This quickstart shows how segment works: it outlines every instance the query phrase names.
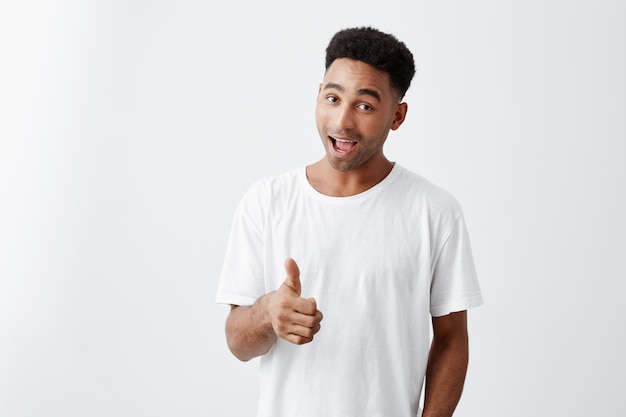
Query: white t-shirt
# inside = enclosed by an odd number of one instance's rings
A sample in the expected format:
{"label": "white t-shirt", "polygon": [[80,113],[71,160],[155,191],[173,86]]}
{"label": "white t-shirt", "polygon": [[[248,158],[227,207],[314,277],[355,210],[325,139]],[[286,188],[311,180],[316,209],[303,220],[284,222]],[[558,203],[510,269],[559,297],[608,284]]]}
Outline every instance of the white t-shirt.
{"label": "white t-shirt", "polygon": [[217,303],[250,305],[266,293],[277,289],[285,279],[284,260],[290,256],[299,264],[303,298],[314,297],[324,316],[320,331],[310,344],[295,345],[281,339],[260,360],[260,395],[258,417],[372,417],[376,416],[416,417],[430,344],[430,315],[439,316],[481,305],[482,298],[476,275],[469,241],[460,206],[450,194],[419,176],[396,164],[389,175],[377,185],[360,194],[347,197],[331,197],[318,193],[307,181],[305,168],[256,182],[243,197],[236,211],[216,298]]}

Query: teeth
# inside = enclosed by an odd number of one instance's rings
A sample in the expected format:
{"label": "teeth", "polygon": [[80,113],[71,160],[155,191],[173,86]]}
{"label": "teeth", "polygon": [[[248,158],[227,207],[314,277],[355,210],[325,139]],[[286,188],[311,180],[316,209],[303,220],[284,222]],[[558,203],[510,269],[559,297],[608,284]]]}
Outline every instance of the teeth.
{"label": "teeth", "polygon": [[332,138],[336,141],[346,143],[353,143],[354,141],[340,139],[334,138]]}

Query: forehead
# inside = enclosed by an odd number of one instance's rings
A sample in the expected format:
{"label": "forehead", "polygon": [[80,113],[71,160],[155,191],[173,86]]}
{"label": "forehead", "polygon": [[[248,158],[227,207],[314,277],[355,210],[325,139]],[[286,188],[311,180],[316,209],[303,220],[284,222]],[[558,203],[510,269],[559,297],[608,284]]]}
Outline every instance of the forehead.
{"label": "forehead", "polygon": [[372,90],[377,91],[381,98],[393,96],[389,74],[361,61],[345,58],[338,58],[330,65],[325,74],[322,89],[330,85],[340,88],[349,93],[354,93],[364,90]]}

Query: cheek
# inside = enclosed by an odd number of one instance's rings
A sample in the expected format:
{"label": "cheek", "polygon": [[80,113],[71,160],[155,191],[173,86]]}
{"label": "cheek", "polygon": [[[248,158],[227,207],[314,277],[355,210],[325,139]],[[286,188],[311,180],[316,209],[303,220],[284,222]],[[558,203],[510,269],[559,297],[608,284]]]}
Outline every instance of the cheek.
{"label": "cheek", "polygon": [[378,119],[379,120],[367,120],[361,125],[364,132],[370,132],[374,136],[379,136],[388,130],[389,126],[387,121]]}
{"label": "cheek", "polygon": [[319,119],[321,115],[322,111],[319,101],[319,99],[316,103],[315,110],[315,115],[316,119]]}
{"label": "cheek", "polygon": [[315,120],[317,128],[320,134],[323,134],[324,129],[326,124],[326,118],[323,111],[321,111],[318,106],[315,111]]}
{"label": "cheek", "polygon": [[317,105],[315,111],[315,116],[318,126],[325,125],[328,120],[328,115],[329,115],[328,111],[323,108],[323,106],[322,106]]}

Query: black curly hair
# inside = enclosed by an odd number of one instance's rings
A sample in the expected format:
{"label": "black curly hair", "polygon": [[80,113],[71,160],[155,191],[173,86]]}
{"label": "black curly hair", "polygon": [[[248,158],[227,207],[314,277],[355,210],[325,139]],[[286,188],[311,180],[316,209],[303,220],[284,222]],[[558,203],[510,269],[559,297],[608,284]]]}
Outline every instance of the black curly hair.
{"label": "black curly hair", "polygon": [[376,68],[389,74],[392,87],[399,95],[401,100],[409,87],[415,72],[415,65],[413,55],[403,42],[399,41],[396,37],[371,27],[356,27],[341,30],[332,37],[326,49],[326,58],[325,65],[326,71],[337,58],[348,58],[364,62]]}

